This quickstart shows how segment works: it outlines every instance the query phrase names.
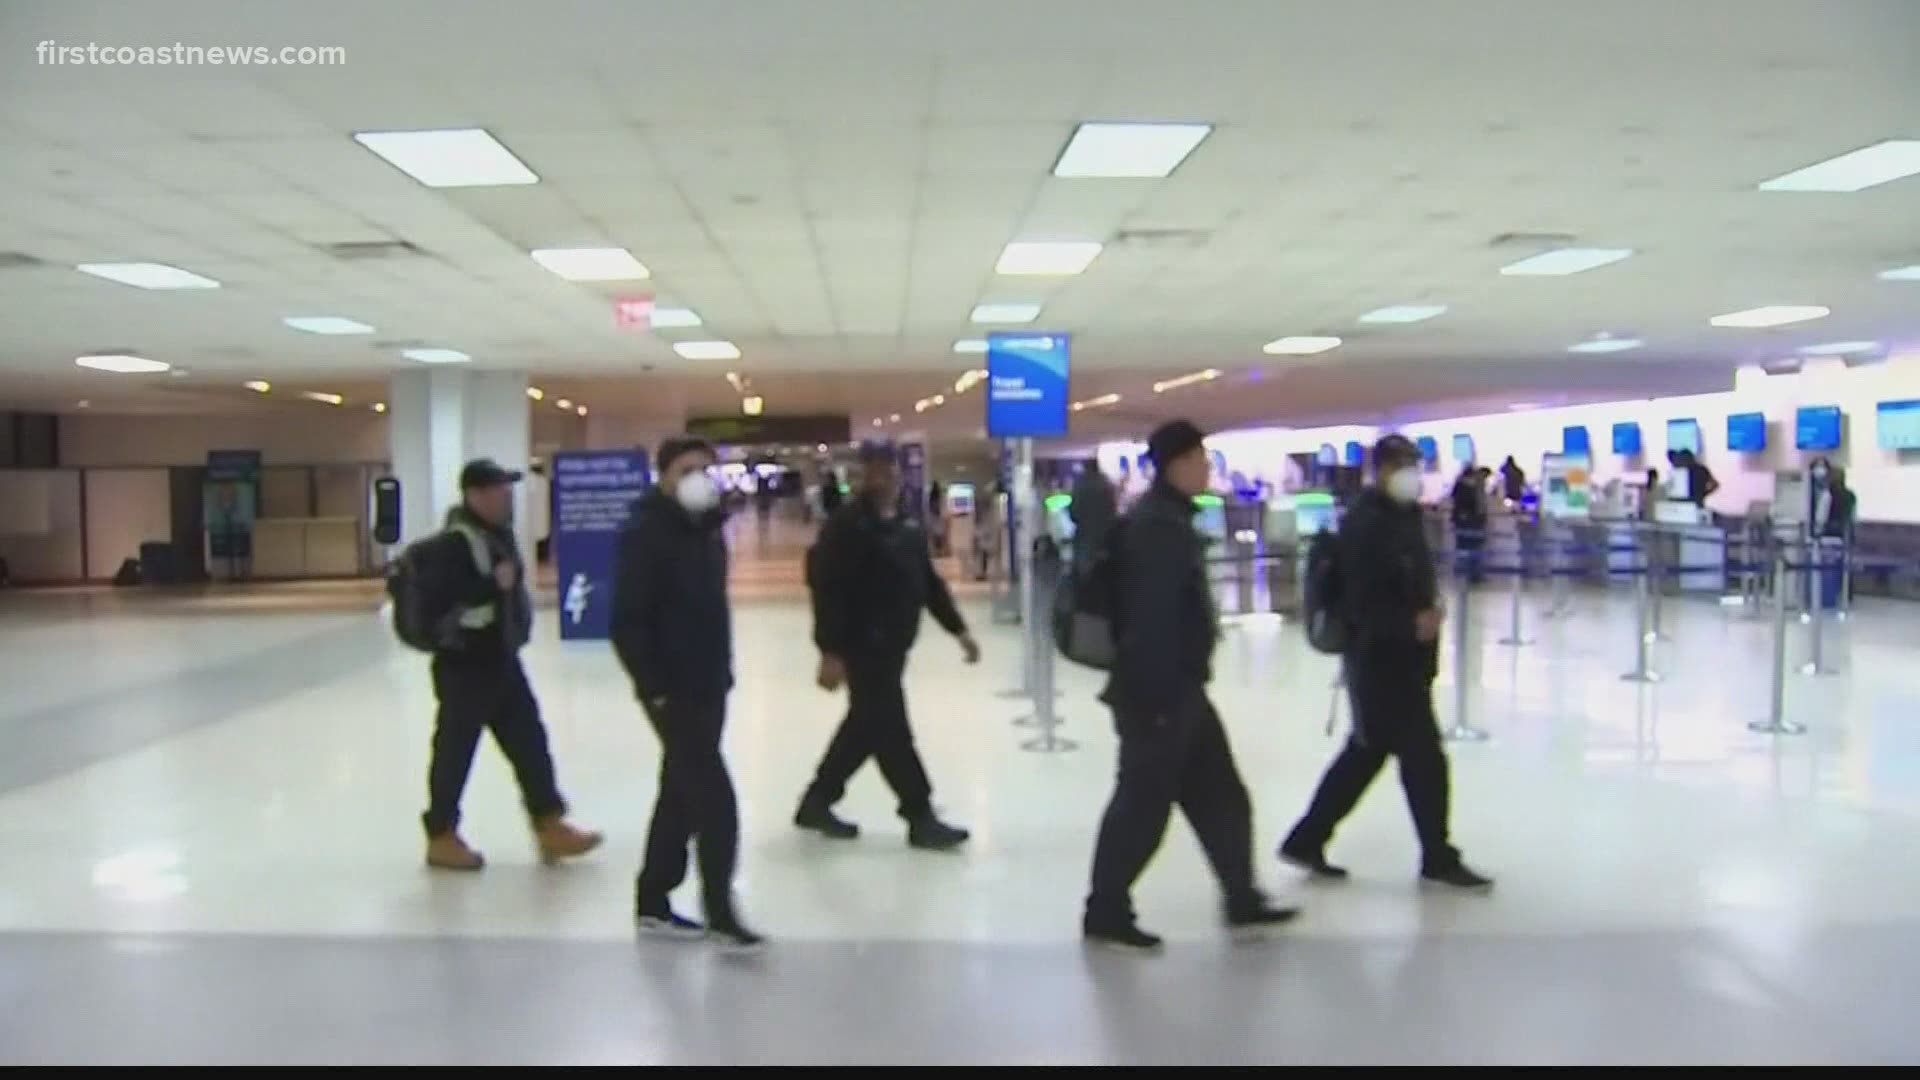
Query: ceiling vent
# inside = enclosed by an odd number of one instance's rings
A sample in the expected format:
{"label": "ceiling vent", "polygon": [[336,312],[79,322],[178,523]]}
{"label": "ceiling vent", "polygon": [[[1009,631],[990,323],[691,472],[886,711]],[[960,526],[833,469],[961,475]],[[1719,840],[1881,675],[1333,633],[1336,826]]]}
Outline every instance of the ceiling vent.
{"label": "ceiling vent", "polygon": [[0,270],[37,268],[47,265],[44,261],[28,254],[10,251],[0,251]]}
{"label": "ceiling vent", "polygon": [[1206,229],[1170,227],[1144,227],[1118,230],[1111,239],[1114,246],[1142,249],[1194,248],[1204,246],[1211,238],[1211,232]]}
{"label": "ceiling vent", "polygon": [[382,240],[378,241],[351,241],[325,244],[321,245],[322,249],[335,258],[347,261],[362,261],[412,258],[421,257],[425,253],[413,243],[402,240]]}
{"label": "ceiling vent", "polygon": [[1543,232],[1510,232],[1495,235],[1489,242],[1489,247],[1495,248],[1516,247],[1532,250],[1557,248],[1574,245],[1578,238],[1572,234]]}

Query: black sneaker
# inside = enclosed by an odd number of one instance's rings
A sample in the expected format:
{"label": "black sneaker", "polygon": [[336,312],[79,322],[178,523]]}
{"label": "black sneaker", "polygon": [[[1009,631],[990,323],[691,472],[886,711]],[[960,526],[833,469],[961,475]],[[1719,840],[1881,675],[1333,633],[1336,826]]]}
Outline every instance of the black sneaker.
{"label": "black sneaker", "polygon": [[710,920],[705,932],[706,938],[727,953],[742,954],[758,953],[765,946],[765,938],[748,928],[735,917]]}
{"label": "black sneaker", "polygon": [[668,941],[696,941],[705,936],[706,928],[700,923],[677,914],[669,907],[638,911],[636,918],[636,926],[640,937],[644,939]]}
{"label": "black sneaker", "polygon": [[836,816],[830,807],[803,803],[796,812],[794,823],[798,828],[817,833],[824,837],[839,840],[853,840],[859,837],[859,826]]}
{"label": "black sneaker", "polygon": [[1328,881],[1346,880],[1350,872],[1345,868],[1330,864],[1326,859],[1323,852],[1306,850],[1297,846],[1283,844],[1277,854],[1283,863],[1305,872],[1312,878]]}
{"label": "black sneaker", "polygon": [[970,839],[970,833],[965,829],[944,823],[929,813],[909,821],[908,844],[914,848],[933,851],[948,851],[958,848]]}
{"label": "black sneaker", "polygon": [[1137,953],[1158,953],[1163,949],[1164,941],[1160,936],[1144,931],[1135,923],[1130,920],[1124,923],[1105,925],[1083,924],[1083,941],[1088,945],[1112,950]]}
{"label": "black sneaker", "polygon": [[1484,893],[1492,890],[1495,881],[1472,870],[1459,860],[1443,867],[1423,869],[1421,875],[1423,883],[1466,891]]}
{"label": "black sneaker", "polygon": [[1255,903],[1228,909],[1226,916],[1226,923],[1231,935],[1238,941],[1253,942],[1265,940],[1269,933],[1295,920],[1301,912],[1297,908],[1278,906],[1263,899]]}

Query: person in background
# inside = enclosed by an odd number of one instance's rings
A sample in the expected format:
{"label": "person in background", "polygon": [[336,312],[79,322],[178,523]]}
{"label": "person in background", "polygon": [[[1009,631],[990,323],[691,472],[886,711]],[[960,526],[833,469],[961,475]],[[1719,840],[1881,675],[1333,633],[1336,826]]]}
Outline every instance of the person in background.
{"label": "person in background", "polygon": [[1219,625],[1202,561],[1202,541],[1193,523],[1195,497],[1207,491],[1209,468],[1203,433],[1189,421],[1176,420],[1152,432],[1148,450],[1157,471],[1151,489],[1127,515],[1117,547],[1116,655],[1102,700],[1111,707],[1120,744],[1116,784],[1099,827],[1082,927],[1087,943],[1139,951],[1159,950],[1163,939],[1139,927],[1131,898],[1132,888],[1161,844],[1173,808],[1177,803],[1195,831],[1224,896],[1223,915],[1231,931],[1256,933],[1292,920],[1298,911],[1272,905],[1257,887],[1252,850],[1252,808],[1222,721],[1206,694]]}
{"label": "person in background", "polygon": [[1485,472],[1471,464],[1462,467],[1451,494],[1451,515],[1455,533],[1455,540],[1463,566],[1473,584],[1482,584],[1485,579],[1483,555],[1489,520]]}
{"label": "person in background", "polygon": [[870,442],[860,447],[861,481],[854,500],[825,524],[810,556],[815,642],[820,651],[817,684],[828,692],[847,686],[849,707],[795,813],[795,826],[834,839],[855,840],[860,829],[832,812],[851,777],[872,758],[898,800],[898,814],[907,824],[909,845],[925,850],[951,850],[970,839],[967,830],[942,822],[933,809],[931,785],[913,739],[901,681],[924,611],[959,641],[967,664],[977,664],[981,652],[931,559],[926,535],[901,508],[900,471],[891,446]]}
{"label": "person in background", "polygon": [[1112,524],[1118,515],[1117,494],[1114,486],[1101,469],[1096,458],[1088,458],[1083,463],[1072,488],[1068,514],[1074,524],[1073,551],[1073,567],[1076,574],[1084,573],[1103,546]]}
{"label": "person in background", "polygon": [[467,845],[458,832],[461,801],[482,732],[490,730],[512,767],[542,860],[549,863],[586,854],[601,844],[602,835],[576,828],[567,821],[567,806],[558,789],[546,729],[519,654],[531,635],[533,611],[524,562],[512,528],[513,488],[523,477],[485,458],[467,463],[459,477],[463,502],[449,511],[446,530],[430,540],[421,560],[421,589],[434,622],[458,625],[447,646],[434,652],[431,671],[439,706],[429,769],[429,806],[422,819],[427,837],[426,863],[441,870],[478,871],[485,866],[483,855]]}
{"label": "person in background", "polygon": [[[637,501],[618,542],[610,633],[613,647],[663,748],[657,795],[644,858],[635,886],[635,922],[643,935],[686,938],[709,937],[731,950],[753,950],[764,941],[741,920],[733,895],[739,826],[736,796],[721,749],[727,698],[733,686],[731,622],[720,494],[711,473],[717,458],[708,443],[690,436],[665,439],[657,454],[660,483]],[[677,914],[669,896],[686,879],[689,842],[696,843],[705,925]]]}
{"label": "person in background", "polygon": [[1846,484],[1844,470],[1831,464],[1826,458],[1815,460],[1809,470],[1815,486],[1814,535],[1823,540],[1821,556],[1822,608],[1833,608],[1839,604],[1844,577],[1844,561],[1849,558],[1857,503],[1857,498]]}
{"label": "person in background", "polygon": [[937,557],[944,557],[949,554],[948,543],[948,522],[945,503],[945,489],[937,479],[929,484],[927,495],[927,525],[933,554]]}
{"label": "person in background", "polygon": [[1326,861],[1326,846],[1390,756],[1398,759],[1400,776],[1422,849],[1420,876],[1425,882],[1469,890],[1490,889],[1492,881],[1469,869],[1449,839],[1449,769],[1432,703],[1431,686],[1438,669],[1438,641],[1444,618],[1419,509],[1419,454],[1416,445],[1400,435],[1388,435],[1375,448],[1376,481],[1350,507],[1338,533],[1338,563],[1352,642],[1342,661],[1354,719],[1347,743],[1325,773],[1307,811],[1280,846],[1280,859],[1321,879],[1344,880],[1348,872]]}
{"label": "person in background", "polygon": [[819,482],[819,501],[823,521],[831,519],[845,501],[837,475],[831,465],[822,467]]}
{"label": "person in background", "polygon": [[755,473],[752,478],[755,485],[753,497],[755,510],[758,541],[762,549],[766,548],[770,540],[772,521],[775,504],[774,480],[772,476]]}
{"label": "person in background", "polygon": [[1641,517],[1649,521],[1654,519],[1656,505],[1665,498],[1665,488],[1661,481],[1659,471],[1655,468],[1649,467],[1646,473],[1645,487],[1641,505]]}
{"label": "person in background", "polygon": [[1517,463],[1514,457],[1509,454],[1500,467],[1503,495],[1507,502],[1516,506],[1521,502],[1525,494],[1526,480],[1524,471]]}
{"label": "person in background", "polygon": [[1697,506],[1704,507],[1708,498],[1720,488],[1720,484],[1709,468],[1698,460],[1697,455],[1691,450],[1678,451],[1676,467],[1687,472],[1688,498]]}

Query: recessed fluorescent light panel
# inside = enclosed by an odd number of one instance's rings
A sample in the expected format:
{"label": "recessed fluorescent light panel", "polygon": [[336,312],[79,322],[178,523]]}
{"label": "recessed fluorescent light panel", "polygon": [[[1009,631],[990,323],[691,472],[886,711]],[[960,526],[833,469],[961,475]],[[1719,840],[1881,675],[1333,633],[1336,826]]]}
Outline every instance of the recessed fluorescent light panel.
{"label": "recessed fluorescent light panel", "polygon": [[1223,373],[1217,369],[1209,369],[1155,383],[1153,387],[1153,393],[1162,393],[1188,386],[1211,381],[1219,378]]}
{"label": "recessed fluorescent light panel", "polygon": [[154,290],[215,289],[221,287],[218,281],[170,265],[148,262],[130,263],[95,263],[79,264],[76,269],[85,273],[135,287]]}
{"label": "recessed fluorescent light panel", "polygon": [[1627,259],[1635,253],[1630,249],[1562,248],[1542,253],[1504,266],[1499,271],[1504,276],[1563,276],[1581,273]]}
{"label": "recessed fluorescent light panel", "polygon": [[372,333],[375,327],[347,318],[335,316],[300,316],[283,318],[283,324],[293,329],[320,335],[355,335]]}
{"label": "recessed fluorescent light panel", "polygon": [[1069,276],[1083,272],[1103,248],[1101,243],[1089,241],[1015,241],[1006,245],[995,266],[995,273],[1013,276]]}
{"label": "recessed fluorescent light panel", "polygon": [[651,276],[649,270],[624,248],[559,248],[555,249],[537,249],[530,252],[532,258],[541,265],[565,280],[580,282],[646,279]]}
{"label": "recessed fluorescent light panel", "polygon": [[728,360],[740,358],[741,352],[731,341],[718,340],[716,341],[687,341],[675,343],[673,347],[675,352],[683,358],[691,360]]}
{"label": "recessed fluorescent light panel", "polygon": [[1178,123],[1083,123],[1077,128],[1054,166],[1053,175],[1064,178],[1163,178],[1171,174],[1213,130],[1210,124]]}
{"label": "recessed fluorescent light panel", "polygon": [[1851,193],[1920,173],[1920,140],[1887,140],[1762,182],[1757,187],[1764,191],[1818,192]]}
{"label": "recessed fluorescent light panel", "polygon": [[343,405],[345,398],[341,395],[332,393],[311,391],[301,391],[301,397],[314,402],[335,406]]}
{"label": "recessed fluorescent light panel", "polygon": [[984,339],[960,339],[953,342],[952,351],[958,354],[985,354],[988,350],[988,342]]}
{"label": "recessed fluorescent light panel", "polygon": [[535,184],[539,177],[482,128],[355,133],[353,139],[425,186],[437,188]]}
{"label": "recessed fluorescent light panel", "polygon": [[678,328],[697,327],[703,325],[701,317],[693,309],[682,307],[654,307],[650,316],[650,325],[654,328]]}
{"label": "recessed fluorescent light panel", "polygon": [[263,394],[268,394],[271,390],[271,383],[263,380],[252,380],[242,384],[244,388],[256,393]]}
{"label": "recessed fluorescent light panel", "polygon": [[1712,326],[1726,328],[1766,328],[1813,320],[1830,315],[1830,309],[1824,306],[1812,305],[1776,305],[1761,307],[1714,316],[1709,320]]}
{"label": "recessed fluorescent light panel", "polygon": [[741,403],[743,415],[750,417],[757,417],[762,415],[764,410],[764,399],[759,396],[749,396],[743,398]]}
{"label": "recessed fluorescent light panel", "polygon": [[164,373],[172,368],[169,363],[128,354],[95,354],[76,357],[75,364],[83,368],[118,374],[141,374]]}
{"label": "recessed fluorescent light panel", "polygon": [[1854,341],[1841,341],[1808,345],[1797,349],[1800,354],[1813,356],[1841,356],[1872,352],[1880,348],[1880,342],[1868,340],[1856,340]]}
{"label": "recessed fluorescent light panel", "polygon": [[1415,323],[1431,319],[1445,313],[1448,309],[1446,305],[1430,304],[1426,305],[1411,304],[1383,307],[1363,314],[1358,321],[1363,324],[1404,324]]}
{"label": "recessed fluorescent light panel", "polygon": [[1920,281],[1920,264],[1886,270],[1881,272],[1877,275],[1879,279],[1890,281]]}
{"label": "recessed fluorescent light panel", "polygon": [[536,386],[530,386],[526,388],[526,394],[531,400],[538,401],[544,400],[545,394],[543,390]]}
{"label": "recessed fluorescent light panel", "polygon": [[443,364],[458,364],[470,362],[471,357],[463,352],[445,348],[413,348],[404,350],[402,354],[405,358],[419,363],[436,365]]}
{"label": "recessed fluorescent light panel", "polygon": [[1607,354],[1633,350],[1642,347],[1644,343],[1643,339],[1603,337],[1577,343],[1568,347],[1567,352],[1579,354]]}
{"label": "recessed fluorescent light panel", "polygon": [[1327,351],[1339,347],[1342,343],[1342,338],[1330,336],[1291,336],[1280,338],[1263,345],[1263,352],[1270,355],[1311,355]]}
{"label": "recessed fluorescent light panel", "polygon": [[1082,401],[1072,403],[1071,410],[1077,412],[1093,408],[1107,407],[1118,403],[1122,399],[1119,394],[1109,393]]}
{"label": "recessed fluorescent light panel", "polygon": [[985,303],[975,306],[970,315],[970,320],[976,324],[1023,324],[1033,322],[1041,312],[1041,305],[1029,303]]}
{"label": "recessed fluorescent light panel", "polygon": [[385,413],[387,410],[387,405],[383,402],[376,402],[371,406],[371,410],[377,413]]}

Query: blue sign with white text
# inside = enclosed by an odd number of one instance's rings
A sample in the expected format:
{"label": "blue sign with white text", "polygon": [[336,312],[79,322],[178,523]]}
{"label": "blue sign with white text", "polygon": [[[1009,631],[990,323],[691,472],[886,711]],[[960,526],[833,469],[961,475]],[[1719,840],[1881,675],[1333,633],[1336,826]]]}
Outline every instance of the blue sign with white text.
{"label": "blue sign with white text", "polygon": [[560,635],[563,640],[606,640],[609,636],[615,558],[619,532],[627,522],[632,504],[650,486],[646,454],[637,450],[558,452],[552,461],[553,528],[553,555],[557,571],[560,607]]}
{"label": "blue sign with white text", "polygon": [[988,335],[988,391],[986,405],[986,425],[990,438],[1057,438],[1068,434],[1069,402],[1069,338],[1067,334],[1042,332],[1020,333],[995,332]]}

